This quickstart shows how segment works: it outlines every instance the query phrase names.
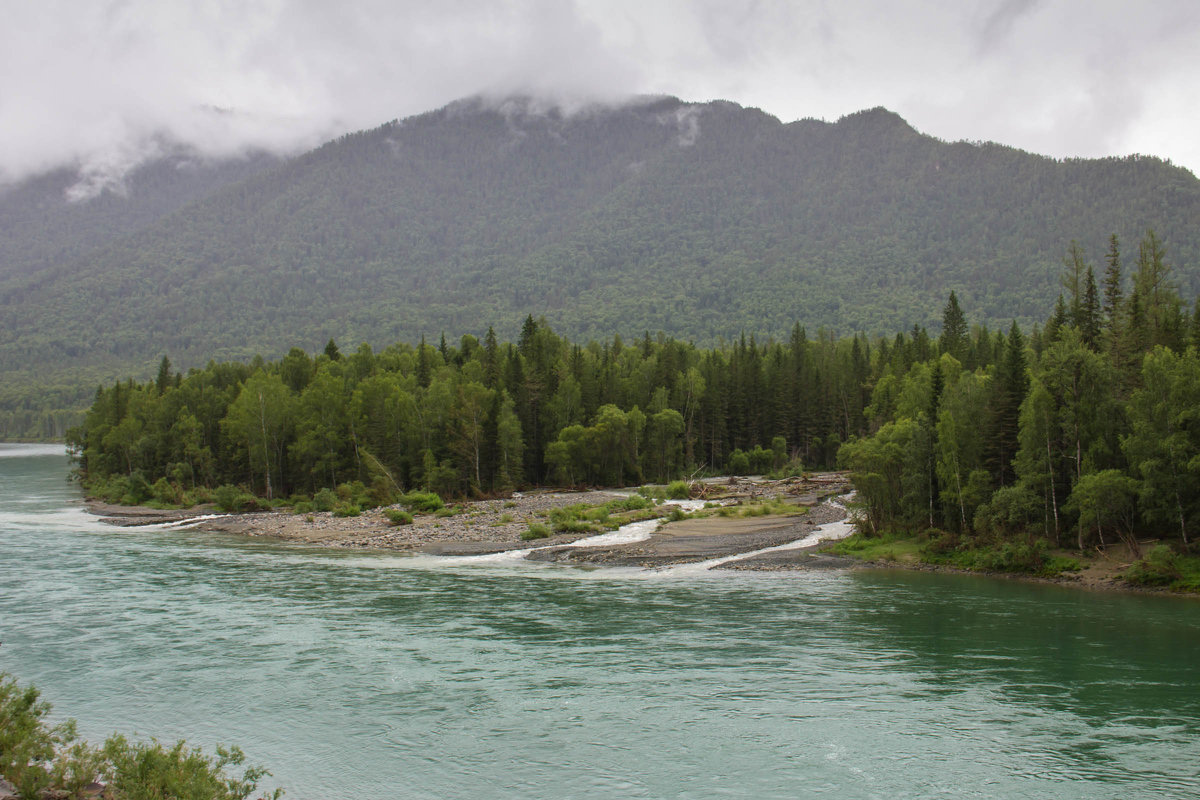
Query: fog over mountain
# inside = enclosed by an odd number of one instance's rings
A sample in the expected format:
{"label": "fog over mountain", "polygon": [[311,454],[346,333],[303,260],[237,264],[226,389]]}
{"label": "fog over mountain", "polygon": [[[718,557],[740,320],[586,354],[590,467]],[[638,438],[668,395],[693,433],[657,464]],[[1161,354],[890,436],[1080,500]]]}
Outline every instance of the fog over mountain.
{"label": "fog over mountain", "polygon": [[569,104],[664,93],[699,100],[722,98],[761,108],[785,121],[805,118],[832,119],[877,105],[895,110],[921,130],[943,139],[992,140],[1057,157],[1152,154],[1200,168],[1193,109],[1200,106],[1196,39],[1200,26],[1200,6],[1179,0],[1140,3],[1009,0],[971,4],[941,0],[916,6],[868,0],[821,4],[667,0],[517,0],[508,3],[324,2],[157,3],[146,0],[105,0],[86,4],[49,0],[34,4],[7,3],[0,43],[0,184],[65,167],[81,170],[68,195],[79,201],[122,186],[132,168],[162,156],[161,141],[181,142],[207,158],[224,158],[256,150],[293,156],[341,133],[416,114],[478,92],[500,96],[523,92]]}

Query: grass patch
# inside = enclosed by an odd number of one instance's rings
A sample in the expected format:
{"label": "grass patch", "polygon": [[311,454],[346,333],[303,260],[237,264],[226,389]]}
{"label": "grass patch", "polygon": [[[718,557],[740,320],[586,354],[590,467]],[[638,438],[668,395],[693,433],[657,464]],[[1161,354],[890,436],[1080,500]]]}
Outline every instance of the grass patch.
{"label": "grass patch", "polygon": [[912,563],[919,560],[923,544],[918,537],[900,533],[890,533],[877,536],[867,536],[861,533],[856,533],[831,545],[828,551],[835,554],[868,561]]}
{"label": "grass patch", "polygon": [[521,539],[526,541],[547,538],[551,535],[550,529],[547,525],[540,523],[531,523],[526,530],[520,536]]}

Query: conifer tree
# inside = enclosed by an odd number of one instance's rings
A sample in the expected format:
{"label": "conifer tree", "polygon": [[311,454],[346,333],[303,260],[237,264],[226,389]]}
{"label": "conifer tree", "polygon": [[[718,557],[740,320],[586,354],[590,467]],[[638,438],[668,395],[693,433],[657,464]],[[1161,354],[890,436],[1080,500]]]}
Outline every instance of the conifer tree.
{"label": "conifer tree", "polygon": [[1086,271],[1084,296],[1076,320],[1076,326],[1085,345],[1094,351],[1099,348],[1101,331],[1101,316],[1093,268],[1089,265]]}
{"label": "conifer tree", "polygon": [[959,305],[955,292],[951,291],[943,313],[942,333],[939,339],[939,352],[950,354],[961,363],[965,362],[969,345],[968,331],[964,315]]}

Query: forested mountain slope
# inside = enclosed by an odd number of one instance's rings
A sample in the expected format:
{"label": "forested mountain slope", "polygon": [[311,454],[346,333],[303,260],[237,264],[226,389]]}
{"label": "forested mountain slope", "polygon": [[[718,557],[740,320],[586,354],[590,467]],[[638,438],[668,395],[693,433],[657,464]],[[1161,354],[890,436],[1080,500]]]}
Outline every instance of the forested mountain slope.
{"label": "forested mountain slope", "polygon": [[1067,241],[1075,238],[1098,260],[1112,232],[1133,243],[1151,226],[1163,239],[1185,297],[1195,294],[1200,237],[1200,182],[1189,172],[1153,158],[1058,161],[993,144],[948,143],[920,134],[886,109],[859,112],[832,124],[808,120],[785,125],[767,114],[724,102],[691,104],[668,98],[565,114],[522,98],[499,104],[475,100],[352,135],[213,191],[189,205],[81,253],[69,248],[35,271],[0,271],[0,367],[10,387],[28,385],[32,365],[91,380],[129,372],[148,374],[164,352],[184,368],[215,358],[273,355],[298,342],[315,349],[331,337],[348,346],[365,340],[377,346],[439,332],[513,335],[527,314],[544,315],[554,328],[579,339],[657,330],[707,344],[742,332],[785,336],[795,321],[847,331],[891,332],[931,318],[950,288],[986,323],[1045,318]]}

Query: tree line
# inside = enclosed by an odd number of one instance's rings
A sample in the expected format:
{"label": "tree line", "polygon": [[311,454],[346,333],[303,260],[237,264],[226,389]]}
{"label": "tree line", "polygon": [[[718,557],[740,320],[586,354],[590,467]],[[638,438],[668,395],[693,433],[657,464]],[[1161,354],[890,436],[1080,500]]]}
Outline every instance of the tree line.
{"label": "tree line", "polygon": [[1062,289],[1050,318],[1026,337],[1014,322],[1006,335],[994,335],[990,360],[976,357],[954,293],[943,310],[943,328],[933,357],[909,363],[895,359],[878,372],[865,413],[871,432],[843,445],[838,460],[849,470],[865,506],[865,527],[872,532],[929,532],[951,545],[968,541],[1044,541],[1081,550],[1123,540],[1137,554],[1139,537],[1151,531],[1176,537],[1185,551],[1194,535],[1200,500],[1200,303],[1188,314],[1160,239],[1150,230],[1138,245],[1137,256],[1127,276],[1118,237],[1111,236],[1101,276],[1074,242],[1063,262]]}
{"label": "tree line", "polygon": [[893,337],[837,336],[823,328],[813,338],[797,323],[787,341],[756,342],[753,336],[708,349],[665,336],[572,343],[530,315],[515,343],[466,335],[456,343],[397,343],[377,352],[365,344],[345,356],[333,341],[315,356],[295,348],[279,361],[212,363],[181,376],[164,357],[156,380],[100,387],[83,424],[69,435],[90,488],[115,500],[185,502],[221,485],[237,485],[271,503],[351,484],[380,505],[413,488],[457,496],[486,496],[522,486],[622,485],[695,475],[843,466],[851,471],[870,531],[945,532],[950,538],[1048,542],[1082,548],[1120,538],[1134,545],[1145,526],[1167,526],[1187,546],[1200,511],[1200,432],[1195,409],[1200,408],[1200,307],[1188,314],[1160,239],[1150,230],[1127,270],[1116,234],[1111,237],[1100,274],[1075,242],[1068,250],[1054,314],[1026,335],[1014,321],[1007,332],[970,325],[951,291],[937,339],[918,325]]}
{"label": "tree line", "polygon": [[[753,336],[709,350],[659,334],[626,345],[618,335],[605,342],[572,343],[530,315],[516,343],[501,343],[490,328],[482,340],[467,334],[457,343],[398,343],[376,352],[366,343],[347,355],[332,341],[315,356],[295,347],[279,361],[224,362],[178,374],[164,356],[156,379],[142,383],[130,380],[99,388],[82,424],[68,435],[88,486],[96,494],[132,503],[150,499],[176,503],[202,499],[215,487],[234,484],[270,502],[358,483],[375,503],[387,503],[400,492],[423,489],[454,496],[482,496],[530,485],[615,485],[668,480],[699,472],[758,473],[797,464],[833,466],[841,443],[866,432],[864,412],[874,362],[889,362],[893,345],[861,336],[839,338],[824,329],[812,338],[797,324],[787,342],[757,343]],[[935,343],[919,328],[899,345],[911,360],[931,357]]]}

